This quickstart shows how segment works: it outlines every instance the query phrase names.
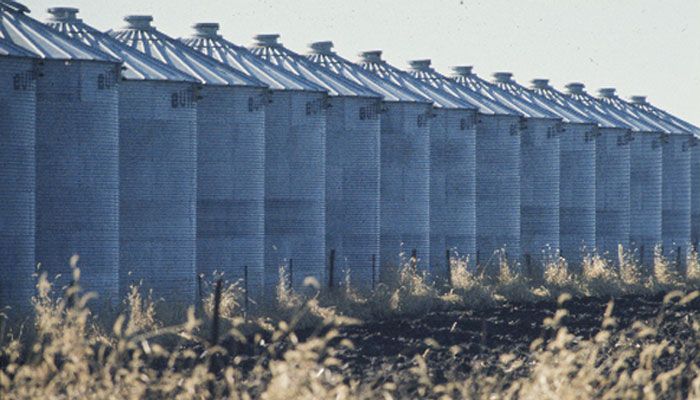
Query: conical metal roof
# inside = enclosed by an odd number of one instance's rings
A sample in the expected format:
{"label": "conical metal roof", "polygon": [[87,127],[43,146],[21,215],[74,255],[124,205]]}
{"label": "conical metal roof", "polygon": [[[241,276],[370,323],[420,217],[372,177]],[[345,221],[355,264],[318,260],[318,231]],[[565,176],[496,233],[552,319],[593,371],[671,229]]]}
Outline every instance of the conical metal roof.
{"label": "conical metal roof", "polygon": [[650,117],[645,115],[637,109],[617,96],[615,88],[603,88],[599,90],[599,101],[613,109],[620,117],[625,119],[632,126],[634,131],[651,132],[678,133],[677,129],[660,121],[655,121]]}
{"label": "conical metal roof", "polygon": [[183,43],[159,31],[151,25],[153,18],[149,16],[139,16],[134,15],[123,17],[128,25],[120,30],[107,32],[110,36],[141,52],[196,78],[200,82],[204,84],[222,86],[245,86],[266,87],[265,84],[256,79],[222,64],[187,46]]}
{"label": "conical metal roof", "polygon": [[578,104],[583,112],[598,123],[601,127],[608,128],[614,128],[635,129],[623,116],[621,116],[613,109],[585,91],[585,85],[581,83],[576,82],[565,85],[568,93],[563,95],[571,102],[572,106]]}
{"label": "conical metal roof", "polygon": [[77,18],[78,8],[56,7],[47,10],[51,15],[46,25],[107,54],[122,61],[124,68],[121,75],[127,80],[156,80],[197,82],[194,78],[181,72],[176,69],[158,61],[136,50],[84,23],[82,19]]}
{"label": "conical metal roof", "polygon": [[324,88],[332,96],[348,96],[369,97],[378,98],[383,97],[379,94],[318,65],[308,60],[303,56],[292,51],[284,47],[279,41],[280,34],[264,34],[255,36],[255,45],[250,49],[252,53],[296,75],[304,78]]}
{"label": "conical metal roof", "polygon": [[536,79],[532,81],[532,87],[524,90],[531,95],[534,102],[551,111],[558,115],[565,122],[587,124],[596,123],[596,121],[585,113],[580,105],[568,100],[564,95],[552,87],[547,79]]}
{"label": "conical metal roof", "polygon": [[0,40],[5,40],[43,59],[72,60],[116,62],[120,61],[98,50],[93,49],[50,28],[28,16],[29,9],[23,5],[14,1],[0,0]]}
{"label": "conical metal roof", "polygon": [[535,100],[531,92],[527,92],[526,88],[514,81],[512,72],[498,72],[493,75],[492,84],[498,87],[510,96],[506,97],[501,93],[498,93],[497,96],[501,96],[502,100],[521,113],[525,116],[531,118],[542,118],[559,119],[562,117],[548,107],[545,107]]}
{"label": "conical metal roof", "polygon": [[322,87],[311,82],[300,76],[291,73],[251,53],[247,48],[233,44],[225,39],[219,34],[219,23],[198,23],[193,26],[195,33],[191,37],[180,40],[186,45],[218,61],[259,80],[268,85],[271,89],[280,90],[325,91]]}
{"label": "conical metal roof", "polygon": [[361,53],[360,66],[366,70],[370,71],[387,80],[406,89],[410,90],[419,95],[428,98],[433,102],[435,107],[453,109],[476,109],[476,107],[465,101],[447,92],[441,90],[414,77],[410,74],[391,65],[382,59],[382,51],[371,51]]}
{"label": "conical metal roof", "polygon": [[477,108],[481,114],[490,115],[510,115],[514,113],[513,111],[476,91],[472,91],[436,71],[431,65],[430,60],[425,60],[426,62],[415,65],[409,72],[413,77],[433,86],[435,88],[461,99],[466,102]]}
{"label": "conical metal roof", "polygon": [[512,115],[524,116],[522,112],[512,107],[510,103],[502,100],[504,97],[508,98],[512,97],[506,92],[481,78],[473,72],[472,66],[458,66],[452,68],[454,74],[453,75],[452,80],[472,92],[478,93],[483,96],[498,104],[502,107],[510,111]]}
{"label": "conical metal roof", "polygon": [[415,102],[428,103],[432,103],[429,99],[414,93],[379,77],[365,70],[359,66],[339,56],[333,50],[333,43],[329,41],[317,42],[310,45],[311,51],[307,56],[309,60],[375,92],[383,96],[385,101]]}
{"label": "conical metal roof", "polygon": [[13,44],[13,43],[3,39],[0,39],[0,56],[18,57],[22,57],[37,58],[37,56],[27,51],[20,47]]}
{"label": "conical metal roof", "polygon": [[666,122],[687,133],[693,134],[700,139],[700,128],[669,113],[655,106],[648,102],[645,96],[632,96],[631,99],[630,104],[646,113]]}

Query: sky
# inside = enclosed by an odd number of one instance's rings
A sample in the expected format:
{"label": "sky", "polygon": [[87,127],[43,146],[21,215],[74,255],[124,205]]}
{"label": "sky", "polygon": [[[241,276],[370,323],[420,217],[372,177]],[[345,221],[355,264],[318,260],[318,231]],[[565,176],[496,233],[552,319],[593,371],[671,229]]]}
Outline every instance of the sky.
{"label": "sky", "polygon": [[430,58],[438,71],[447,72],[453,65],[473,65],[476,73],[488,78],[496,71],[512,71],[516,80],[528,85],[533,78],[547,78],[559,89],[571,81],[583,82],[592,94],[602,87],[616,87],[621,96],[646,95],[651,103],[700,126],[700,0],[344,0],[110,0],[19,0],[32,10],[32,16],[41,20],[47,18],[46,9],[53,6],[77,6],[84,21],[100,29],[123,27],[122,17],[129,14],[148,14],[154,16],[154,26],[175,37],[190,36],[192,24],[198,22],[220,22],[223,36],[233,42],[249,46],[254,35],[261,33],[279,33],[283,44],[298,52],[306,52],[308,43],[321,40],[333,40],[338,54],[355,61],[359,52],[369,50],[383,50],[385,58],[394,65],[405,67],[408,60]]}

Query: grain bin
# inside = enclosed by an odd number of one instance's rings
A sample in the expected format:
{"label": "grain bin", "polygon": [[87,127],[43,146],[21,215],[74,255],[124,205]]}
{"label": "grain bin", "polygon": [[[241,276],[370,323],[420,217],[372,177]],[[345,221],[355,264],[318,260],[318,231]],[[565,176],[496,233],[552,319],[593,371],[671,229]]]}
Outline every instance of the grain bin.
{"label": "grain bin", "polygon": [[[326,198],[327,148],[327,131],[332,135],[343,126],[335,126],[341,117],[335,113],[342,113],[344,104],[340,97],[332,103],[329,99],[315,95],[304,102],[297,99],[299,112],[292,116],[276,135],[280,143],[277,152],[288,159],[299,182],[291,182],[278,178],[270,188],[271,200],[275,213],[268,223],[268,238],[266,250],[267,265],[273,269],[293,258],[295,285],[299,285],[307,275],[326,283],[330,277],[325,273],[328,265],[326,242]],[[294,74],[322,87],[332,96],[372,98],[376,102],[377,95],[309,61],[305,57],[286,48],[279,42],[279,35],[256,35],[256,44],[250,49],[254,54]],[[293,141],[295,148],[289,149],[283,141],[287,135],[306,139]],[[367,126],[372,125],[372,121],[365,121]],[[275,168],[277,164],[271,164],[270,168]],[[308,130],[315,135],[307,135]]]}
{"label": "grain bin", "polygon": [[[346,96],[332,96],[328,122],[327,149],[327,230],[327,247],[336,246],[340,243],[344,244],[345,256],[338,252],[339,260],[353,268],[353,259],[359,270],[353,275],[364,282],[364,288],[386,276],[386,271],[371,270],[372,257],[380,256],[380,193],[382,189],[396,187],[396,182],[383,181],[390,185],[380,188],[380,141],[385,140],[380,124],[383,113],[393,112],[403,105],[421,105],[425,108],[430,105],[426,99],[398,86],[386,81],[335,53],[332,48],[332,42],[316,42],[311,45],[311,51],[307,57],[311,61],[381,96],[381,100]],[[396,136],[390,136],[390,140],[397,140]],[[391,143],[392,148],[396,148],[397,143]],[[396,249],[394,257],[400,252]]]}
{"label": "grain bin", "polygon": [[659,129],[646,122],[627,104],[616,96],[613,89],[601,89],[599,98],[611,111],[630,125],[632,129],[632,140],[630,144],[630,168],[631,172],[630,183],[630,246],[632,250],[639,252],[639,256],[646,265],[653,260],[653,250],[656,245],[662,242],[662,169],[663,135]]}
{"label": "grain bin", "polygon": [[[264,140],[266,92],[265,85],[255,79],[211,59],[159,31],[151,25],[152,16],[126,16],[127,25],[124,29],[110,32],[113,37],[142,52],[195,77],[202,84],[197,105],[197,229],[196,272],[210,278],[213,272],[223,273],[226,280],[243,280],[246,265],[250,269],[248,286],[252,293],[257,293],[262,284],[263,244],[264,240]],[[188,295],[192,286],[188,284]]]}
{"label": "grain bin", "polygon": [[632,98],[632,104],[674,126],[678,127],[684,132],[694,135],[690,142],[691,160],[691,219],[692,223],[691,234],[691,240],[697,250],[700,239],[700,128],[689,123],[651,104],[642,96],[636,96]]}
{"label": "grain bin", "polygon": [[520,126],[521,114],[496,98],[494,94],[502,91],[474,74],[471,66],[460,66],[453,69],[454,73],[453,81],[457,84],[461,97],[467,96],[472,97],[479,96],[488,107],[482,107],[482,112],[477,123],[476,158],[477,250],[478,254],[477,261],[485,265],[497,265],[497,260],[494,256],[495,252],[504,249],[511,260],[520,260],[520,236],[521,225],[520,212],[520,165],[521,161],[520,138]]}
{"label": "grain bin", "polygon": [[127,295],[130,285],[141,283],[144,290],[152,289],[155,297],[164,299],[168,304],[179,303],[191,304],[193,300],[193,277],[195,273],[196,223],[196,105],[195,98],[196,82],[193,78],[134,49],[88,25],[77,17],[78,9],[59,7],[48,10],[51,15],[47,25],[123,62],[119,95],[119,177],[120,297]]}
{"label": "grain bin", "polygon": [[55,31],[28,16],[29,9],[15,2],[0,2],[0,37],[40,57],[37,71],[36,136],[36,222],[35,227],[36,259],[51,279],[59,273],[58,288],[72,280],[68,260],[75,254],[80,254],[81,286],[89,290],[98,292],[103,304],[118,302],[118,114],[118,60]]}
{"label": "grain bin", "polygon": [[[428,146],[429,166],[429,252],[428,265],[434,277],[443,280],[447,279],[449,271],[447,256],[453,257],[457,255],[475,258],[476,248],[475,173],[475,135],[476,107],[452,95],[434,87],[391,65],[382,59],[380,50],[363,53],[361,64],[363,68],[403,88],[431,101],[433,105],[428,121],[429,131]],[[408,63],[416,70],[430,67],[430,60],[422,60]]]}
{"label": "grain bin", "polygon": [[35,254],[35,214],[34,210],[35,192],[35,158],[34,154],[36,98],[35,55],[15,45],[3,38],[0,43],[0,123],[0,163],[3,167],[0,173],[0,252],[3,256],[0,260],[0,308],[10,305],[12,314],[20,315],[30,309],[30,299],[34,292],[34,282],[33,278]]}
{"label": "grain bin", "polygon": [[511,73],[502,72],[494,74],[493,84],[502,90],[501,100],[525,116],[521,126],[521,247],[526,265],[531,262],[539,266],[549,255],[556,255],[559,250],[559,212],[560,150],[561,118],[553,112],[537,104],[529,98],[533,95],[513,80]]}
{"label": "grain bin", "polygon": [[571,83],[566,86],[568,91],[566,98],[572,107],[576,107],[598,123],[599,127],[596,139],[596,245],[598,253],[608,258],[616,259],[618,246],[629,247],[630,229],[630,144],[631,138],[630,125],[615,116],[610,109],[585,91],[583,83]]}
{"label": "grain bin", "polygon": [[658,116],[651,108],[647,107],[644,97],[635,96],[632,103],[625,103],[625,105],[634,109],[645,122],[664,133],[662,149],[662,237],[665,254],[674,258],[680,257],[681,264],[685,263],[688,249],[692,239],[692,221],[691,217],[692,197],[691,187],[692,183],[692,155],[695,139],[692,133],[677,125]]}
{"label": "grain bin", "polygon": [[302,283],[304,276],[298,273],[311,256],[317,269],[323,265],[323,250],[322,246],[324,217],[324,177],[323,173],[325,148],[325,89],[301,77],[255,55],[247,49],[231,43],[218,34],[218,24],[197,24],[195,34],[184,41],[189,46],[219,61],[236,68],[268,84],[272,90],[269,103],[266,107],[265,145],[266,149],[265,221],[266,225],[265,266],[265,285],[269,297],[273,295],[279,276],[278,270],[281,265],[292,263],[292,276],[297,286]]}
{"label": "grain bin", "polygon": [[595,240],[596,214],[595,204],[596,192],[596,147],[597,123],[569,102],[564,95],[551,86],[547,79],[537,79],[532,81],[532,100],[543,107],[548,108],[562,118],[563,124],[560,139],[560,253],[572,265],[579,266],[585,255],[595,251],[596,244]]}

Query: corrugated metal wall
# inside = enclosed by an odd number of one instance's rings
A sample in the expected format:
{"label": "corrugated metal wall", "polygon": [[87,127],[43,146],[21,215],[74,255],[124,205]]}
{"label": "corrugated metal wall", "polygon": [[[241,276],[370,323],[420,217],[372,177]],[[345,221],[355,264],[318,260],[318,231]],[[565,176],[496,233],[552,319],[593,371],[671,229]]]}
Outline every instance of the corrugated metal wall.
{"label": "corrugated metal wall", "polygon": [[144,289],[153,289],[154,297],[163,299],[170,304],[174,302],[189,304],[194,300],[195,288],[196,215],[197,111],[193,84],[158,81],[123,81],[119,87],[120,161],[120,293],[123,299],[131,284],[142,281]]}
{"label": "corrugated metal wall", "polygon": [[633,139],[630,144],[630,243],[631,249],[637,251],[640,262],[648,264],[653,262],[654,247],[661,242],[661,193],[662,185],[661,150],[660,133],[632,133]]}
{"label": "corrugated metal wall", "polygon": [[692,150],[691,181],[691,200],[692,204],[691,208],[692,218],[692,240],[697,250],[700,245],[700,139],[696,138],[693,142]]}
{"label": "corrugated metal wall", "polygon": [[37,131],[36,154],[37,169],[36,206],[36,258],[51,277],[62,274],[59,286],[68,282],[71,278],[69,259],[75,253],[80,254],[81,287],[99,293],[101,301],[114,304],[119,301],[118,294],[119,241],[118,224],[118,101],[116,65],[101,62],[44,60],[37,83]]}
{"label": "corrugated metal wall", "polygon": [[573,266],[580,264],[584,255],[595,251],[596,243],[596,212],[595,208],[596,190],[596,137],[598,130],[595,125],[572,123],[565,123],[560,139],[560,239],[561,255]]}
{"label": "corrugated metal wall", "polygon": [[430,177],[430,107],[424,104],[396,103],[385,103],[385,109],[381,116],[381,209],[380,225],[381,231],[380,254],[382,280],[392,276],[401,262],[400,253],[404,251],[407,258],[411,256],[411,252],[415,249],[419,260],[417,266],[421,271],[427,271],[430,258],[429,250],[430,230],[429,205]]}
{"label": "corrugated metal wall", "polygon": [[665,255],[675,255],[678,247],[681,247],[681,262],[685,262],[687,247],[690,241],[691,227],[691,209],[690,199],[691,193],[690,189],[691,177],[690,166],[691,162],[690,139],[688,135],[672,134],[667,136],[667,140],[663,147],[663,226],[662,231],[664,250]]}
{"label": "corrugated metal wall", "polygon": [[380,117],[381,104],[378,100],[358,97],[330,97],[326,129],[326,250],[328,262],[331,250],[335,250],[333,281],[335,286],[341,284],[347,273],[354,287],[369,288],[372,281],[372,257],[379,257],[380,151]]}
{"label": "corrugated metal wall", "polygon": [[266,109],[265,146],[265,288],[268,296],[272,294],[278,281],[279,266],[286,265],[293,259],[293,286],[300,289],[306,276],[311,276],[324,283],[325,257],[325,159],[326,117],[325,94],[288,91],[274,91],[271,100]]}
{"label": "corrugated metal wall", "polygon": [[596,138],[596,241],[598,253],[604,256],[616,259],[618,245],[622,244],[626,249],[629,245],[630,227],[630,141],[631,135],[628,130],[615,128],[599,128],[600,135]]}
{"label": "corrugated metal wall", "polygon": [[497,260],[493,256],[494,252],[504,248],[509,258],[518,260],[521,254],[520,235],[520,187],[521,183],[520,166],[521,157],[520,142],[519,117],[502,115],[478,115],[476,143],[476,162],[477,246],[480,264],[497,264]]}
{"label": "corrugated metal wall", "polygon": [[559,250],[559,204],[560,156],[560,123],[554,120],[526,118],[521,135],[521,245],[523,256],[531,255],[533,264],[542,260],[543,256]]}
{"label": "corrugated metal wall", "polygon": [[457,254],[461,256],[469,256],[474,261],[476,249],[476,147],[476,112],[457,109],[434,109],[435,117],[431,119],[430,140],[430,263],[432,274],[437,278],[447,278],[448,268],[446,251],[450,250],[453,257]]}
{"label": "corrugated metal wall", "polygon": [[235,281],[244,278],[245,266],[249,267],[248,287],[251,294],[258,292],[262,284],[263,249],[264,245],[265,114],[266,100],[263,89],[253,88],[204,85],[200,92],[201,98],[197,104],[197,127],[198,131],[197,154],[197,273],[210,278],[213,272],[223,273],[226,280]]}
{"label": "corrugated metal wall", "polygon": [[29,308],[34,284],[33,277],[35,256],[34,251],[35,214],[34,210],[35,192],[35,133],[36,85],[33,60],[10,57],[0,57],[0,147],[0,205],[0,266],[3,277],[0,281],[0,308],[9,305],[14,308],[11,312],[21,313]]}

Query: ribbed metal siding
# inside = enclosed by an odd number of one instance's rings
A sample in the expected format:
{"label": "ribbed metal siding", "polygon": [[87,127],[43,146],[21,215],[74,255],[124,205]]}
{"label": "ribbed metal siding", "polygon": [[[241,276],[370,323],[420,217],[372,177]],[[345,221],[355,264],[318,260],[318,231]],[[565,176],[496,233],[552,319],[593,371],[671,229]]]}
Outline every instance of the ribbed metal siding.
{"label": "ribbed metal siding", "polygon": [[486,115],[478,114],[476,144],[476,159],[477,249],[481,264],[493,264],[497,262],[493,256],[494,252],[505,249],[509,258],[516,260],[520,259],[520,226],[520,187],[521,183],[520,166],[521,159],[519,121],[519,117],[502,115]]}
{"label": "ribbed metal siding", "polygon": [[335,249],[334,285],[340,284],[347,274],[355,287],[371,287],[372,275],[372,256],[379,257],[380,133],[380,124],[379,119],[380,103],[375,99],[340,97],[330,97],[326,128],[326,243],[327,259],[331,250]]}
{"label": "ribbed metal siding", "polygon": [[446,278],[448,269],[446,251],[452,251],[452,255],[469,256],[473,262],[476,250],[476,147],[476,112],[456,109],[439,109],[433,111],[435,116],[431,120],[430,145],[430,263],[432,274],[440,278]]}
{"label": "ribbed metal siding", "polygon": [[691,200],[692,204],[691,208],[692,218],[692,240],[697,249],[700,245],[700,144],[700,140],[696,138],[693,142],[692,152],[691,179]]}
{"label": "ribbed metal siding", "polygon": [[119,143],[120,165],[120,292],[122,297],[127,293],[130,284],[142,281],[144,288],[153,289],[155,298],[162,298],[169,303],[191,304],[194,299],[195,287],[196,211],[196,105],[193,85],[184,83],[144,81],[125,81],[120,84],[119,105],[120,138]]}
{"label": "ribbed metal siding", "polygon": [[630,144],[630,247],[639,253],[640,261],[647,265],[653,261],[654,245],[661,243],[661,212],[662,172],[662,152],[659,133],[632,133],[633,139]]}
{"label": "ribbed metal siding", "polygon": [[39,69],[40,76],[37,82],[36,203],[36,259],[51,278],[57,274],[63,274],[58,285],[67,283],[70,279],[69,259],[74,254],[80,254],[81,287],[97,292],[102,302],[114,304],[119,301],[118,294],[119,241],[118,222],[118,91],[115,65],[102,62],[45,60]]}
{"label": "ribbed metal siding", "polygon": [[223,273],[226,280],[235,281],[244,278],[245,266],[249,267],[248,288],[251,294],[258,293],[262,284],[264,233],[265,101],[262,90],[256,88],[211,86],[205,85],[200,92],[201,98],[197,105],[197,127],[198,131],[197,152],[197,273],[210,277],[213,272]]}
{"label": "ribbed metal siding", "polygon": [[583,256],[595,251],[596,241],[596,211],[595,207],[596,191],[596,143],[597,127],[592,125],[573,123],[564,123],[560,141],[560,240],[561,254],[572,265],[579,265]]}
{"label": "ribbed metal siding", "polygon": [[690,168],[691,162],[690,139],[689,135],[681,135],[673,134],[668,136],[663,148],[663,223],[662,234],[665,255],[677,251],[677,247],[681,247],[681,259],[684,263],[688,245],[690,241],[691,227],[691,215],[690,192],[691,176]]}
{"label": "ribbed metal siding", "polygon": [[323,281],[326,262],[325,237],[325,159],[326,119],[325,96],[319,93],[312,93],[289,91],[274,91],[266,110],[265,144],[265,288],[268,295],[272,294],[278,281],[279,266],[286,266],[293,260],[293,286],[300,289],[306,276]]}
{"label": "ribbed metal siding", "polygon": [[381,116],[381,208],[380,227],[381,231],[380,252],[382,279],[392,275],[401,262],[400,253],[404,251],[409,258],[412,250],[416,250],[419,260],[417,267],[423,271],[427,271],[430,258],[429,249],[430,232],[429,203],[430,181],[430,125],[429,106],[406,103],[385,103],[385,109]]}
{"label": "ribbed metal siding", "polygon": [[598,253],[607,257],[616,258],[618,245],[622,244],[626,249],[629,245],[630,229],[630,156],[629,131],[615,128],[599,128],[600,133],[596,140],[596,242]]}
{"label": "ribbed metal siding", "polygon": [[35,214],[34,210],[35,182],[35,157],[34,153],[35,141],[36,84],[34,73],[34,62],[28,59],[0,57],[0,128],[0,205],[0,264],[3,277],[0,281],[0,308],[9,305],[14,308],[13,313],[28,310],[33,292]]}
{"label": "ribbed metal siding", "polygon": [[542,260],[543,251],[557,251],[559,247],[559,222],[560,140],[559,123],[554,120],[527,118],[523,124],[524,128],[521,132],[521,247],[523,256],[529,255],[534,263]]}

